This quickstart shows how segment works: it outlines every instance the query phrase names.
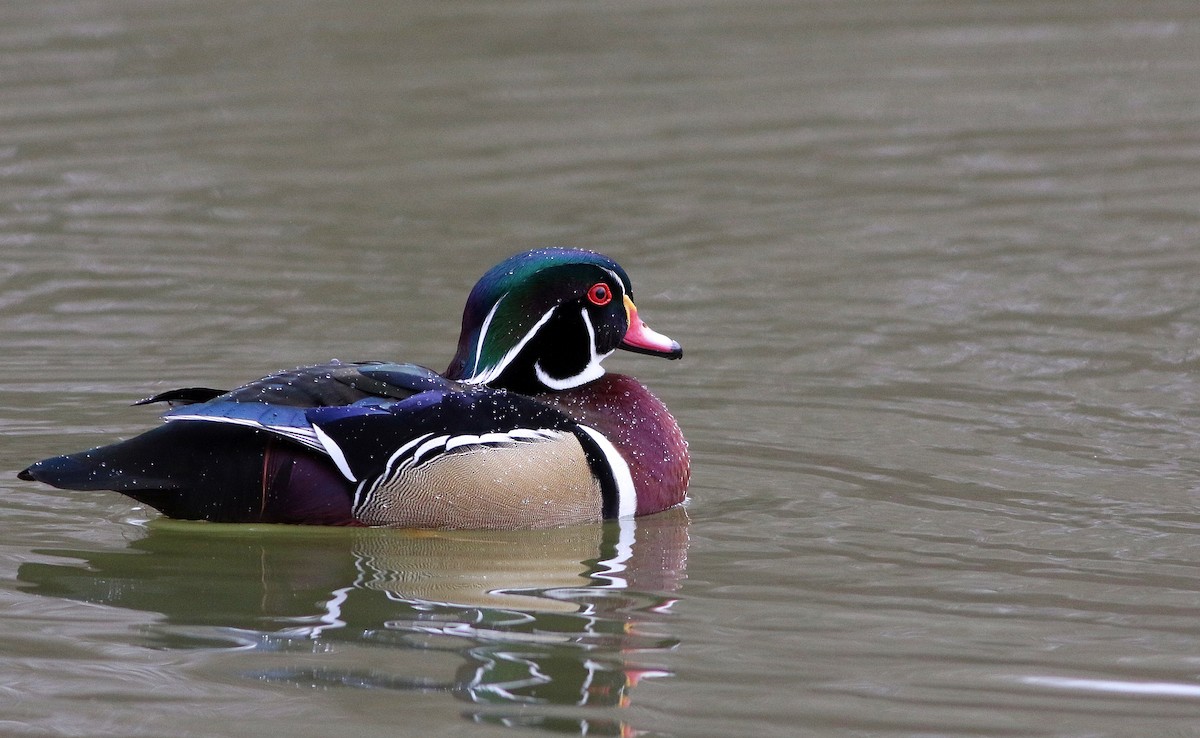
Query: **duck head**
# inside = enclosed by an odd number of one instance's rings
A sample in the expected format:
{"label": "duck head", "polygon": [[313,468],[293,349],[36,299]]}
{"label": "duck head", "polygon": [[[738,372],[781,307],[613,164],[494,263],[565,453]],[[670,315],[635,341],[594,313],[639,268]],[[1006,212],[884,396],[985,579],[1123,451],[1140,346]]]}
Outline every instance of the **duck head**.
{"label": "duck head", "polygon": [[456,355],[444,375],[451,379],[528,393],[575,388],[604,375],[601,362],[618,348],[673,359],[682,357],[680,344],[650,329],[641,319],[632,299],[628,275],[614,260],[596,253],[577,249],[549,248],[518,253],[492,268],[477,282],[467,301]]}

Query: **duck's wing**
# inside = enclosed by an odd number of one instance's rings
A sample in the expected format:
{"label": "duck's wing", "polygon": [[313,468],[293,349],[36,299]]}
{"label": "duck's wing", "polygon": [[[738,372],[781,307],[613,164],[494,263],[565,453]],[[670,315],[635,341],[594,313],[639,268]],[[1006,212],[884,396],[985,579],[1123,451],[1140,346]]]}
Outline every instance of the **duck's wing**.
{"label": "duck's wing", "polygon": [[278,372],[230,391],[208,396],[213,390],[194,388],[170,391],[145,400],[141,404],[156,401],[169,401],[173,407],[162,416],[169,421],[199,421],[244,426],[283,437],[319,451],[325,450],[306,414],[307,409],[358,406],[375,406],[381,403],[392,403],[431,391],[449,392],[457,389],[459,384],[443,378],[431,370],[417,365],[374,362],[347,364],[333,362]]}
{"label": "duck's wing", "polygon": [[313,407],[348,405],[368,398],[403,399],[417,393],[435,389],[450,389],[459,385],[420,365],[382,362],[344,363],[336,360],[328,363],[280,371],[228,391],[202,387],[193,387],[169,390],[138,401],[135,405],[168,402],[172,407],[196,405],[216,400],[243,403],[265,403],[278,406]]}

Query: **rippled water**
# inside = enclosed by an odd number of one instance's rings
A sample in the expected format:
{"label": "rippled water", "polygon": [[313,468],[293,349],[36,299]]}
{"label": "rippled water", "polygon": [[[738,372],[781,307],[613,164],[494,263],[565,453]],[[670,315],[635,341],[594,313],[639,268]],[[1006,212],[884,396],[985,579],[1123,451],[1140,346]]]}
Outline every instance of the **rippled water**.
{"label": "rippled water", "polygon": [[[0,649],[5,655],[0,731],[7,735],[514,735],[514,729],[573,735],[1200,735],[1200,463],[1200,348],[1200,8],[1189,2],[643,2],[173,2],[24,3],[0,9],[0,527]],[[224,527],[163,521],[114,494],[63,493],[14,480],[29,460],[134,434],[157,421],[130,401],[176,385],[230,386],[276,369],[333,358],[411,360],[442,368],[452,352],[463,298],[481,271],[512,251],[551,244],[598,247],[630,271],[644,317],[685,346],[683,363],[614,355],[610,367],[639,376],[669,403],[691,441],[695,473],[688,510],[631,523],[525,534],[447,534]]]}

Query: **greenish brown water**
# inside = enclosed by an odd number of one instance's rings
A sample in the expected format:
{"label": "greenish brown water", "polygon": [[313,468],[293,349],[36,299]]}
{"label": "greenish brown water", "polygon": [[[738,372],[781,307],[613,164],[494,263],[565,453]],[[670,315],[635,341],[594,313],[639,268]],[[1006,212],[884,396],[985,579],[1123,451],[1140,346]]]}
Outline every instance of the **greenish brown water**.
{"label": "greenish brown water", "polygon": [[[18,736],[639,735],[1112,736],[1200,734],[1200,463],[1200,299],[1200,7],[1191,2],[612,2],[158,2],[14,3],[0,10],[0,595],[0,734]],[[173,386],[230,386],[280,368],[332,359],[397,359],[443,368],[453,350],[463,298],[479,274],[508,253],[546,244],[599,248],[627,267],[646,320],[685,345],[684,362],[614,355],[608,366],[643,379],[670,405],[691,441],[695,475],[687,512],[627,524],[530,534],[446,535],[209,526],[162,521],[115,494],[58,492],[14,479],[28,461],[134,434],[157,421],[130,401]]]}

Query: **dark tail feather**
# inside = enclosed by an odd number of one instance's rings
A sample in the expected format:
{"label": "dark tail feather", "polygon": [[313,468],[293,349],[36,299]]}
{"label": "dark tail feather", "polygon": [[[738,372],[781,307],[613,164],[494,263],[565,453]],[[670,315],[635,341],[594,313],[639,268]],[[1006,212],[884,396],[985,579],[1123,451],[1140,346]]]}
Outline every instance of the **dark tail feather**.
{"label": "dark tail feather", "polygon": [[260,431],[215,423],[171,422],[129,440],[81,452],[42,460],[19,473],[21,479],[39,481],[59,488],[77,490],[115,490],[156,509],[169,517],[218,522],[273,522],[335,524],[352,524],[349,486],[327,459],[297,445],[275,439]]}

